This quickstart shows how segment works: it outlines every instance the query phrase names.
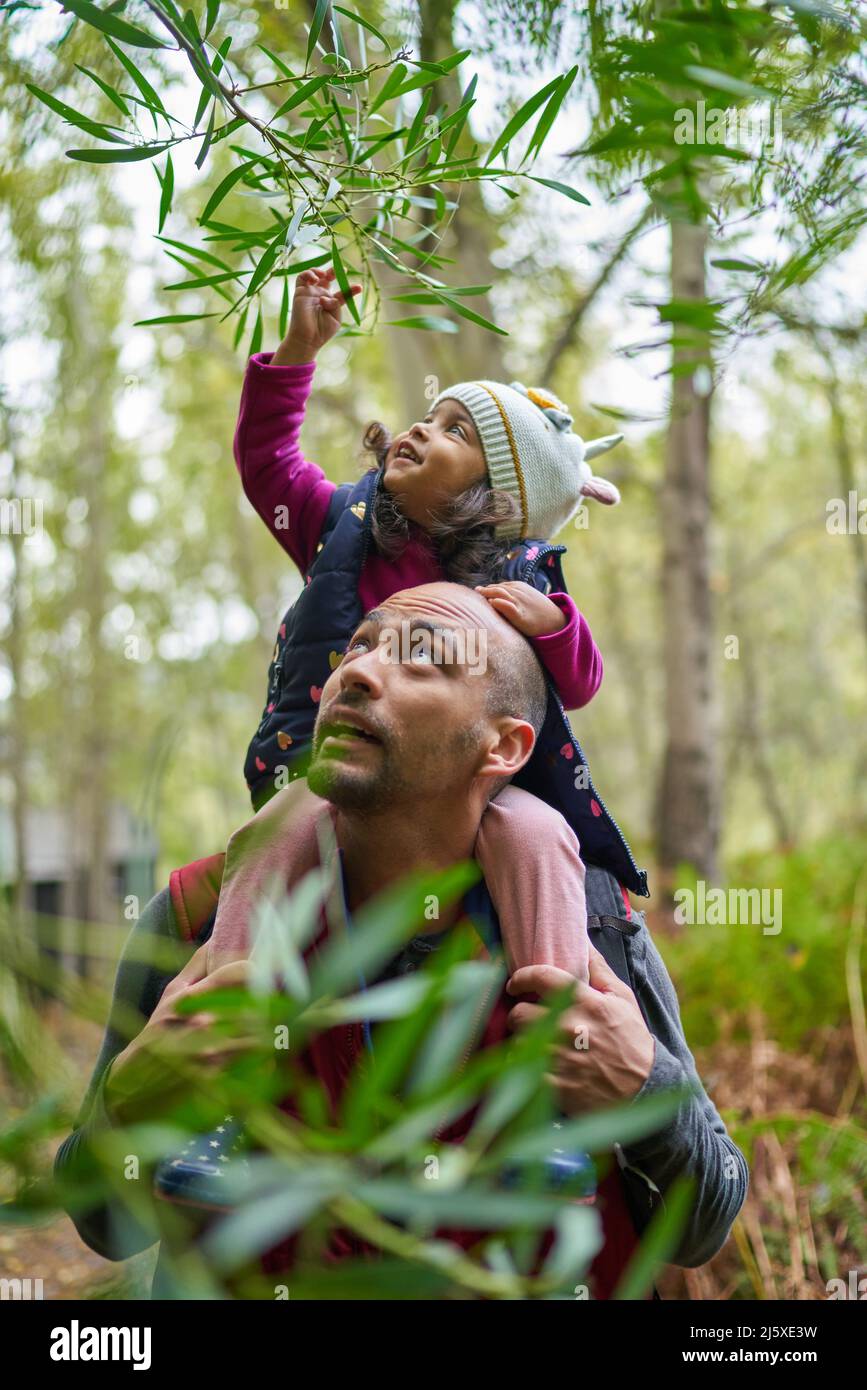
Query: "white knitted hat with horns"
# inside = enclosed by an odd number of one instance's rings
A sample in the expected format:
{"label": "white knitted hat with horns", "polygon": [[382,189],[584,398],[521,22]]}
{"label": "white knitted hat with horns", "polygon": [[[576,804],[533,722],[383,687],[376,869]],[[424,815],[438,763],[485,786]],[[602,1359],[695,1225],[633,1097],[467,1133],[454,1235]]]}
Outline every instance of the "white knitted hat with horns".
{"label": "white knitted hat with horns", "polygon": [[431,412],[444,398],[460,400],[470,414],[482,444],[491,487],[510,493],[520,505],[520,517],[497,527],[497,537],[503,540],[553,537],[576,514],[585,496],[609,505],[620,502],[620,494],[613,484],[593,474],[589,461],[621,442],[623,436],[619,434],[586,442],[572,430],[573,418],[566,405],[545,388],[528,388],[518,381],[507,384],[486,379],[459,383],[442,390],[431,404]]}

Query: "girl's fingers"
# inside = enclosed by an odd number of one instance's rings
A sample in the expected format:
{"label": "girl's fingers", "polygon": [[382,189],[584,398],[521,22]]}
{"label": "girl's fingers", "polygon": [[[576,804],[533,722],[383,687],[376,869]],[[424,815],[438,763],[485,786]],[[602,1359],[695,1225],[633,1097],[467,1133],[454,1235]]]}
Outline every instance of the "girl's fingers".
{"label": "girl's fingers", "polygon": [[487,601],[499,612],[511,612],[515,614],[519,614],[520,610],[517,604],[510,598],[506,596],[493,596]]}

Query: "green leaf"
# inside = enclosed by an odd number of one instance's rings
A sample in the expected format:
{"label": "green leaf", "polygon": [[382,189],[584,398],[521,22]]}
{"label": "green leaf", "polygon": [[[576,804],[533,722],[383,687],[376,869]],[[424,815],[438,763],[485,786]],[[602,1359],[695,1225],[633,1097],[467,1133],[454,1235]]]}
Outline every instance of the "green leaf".
{"label": "green leaf", "polygon": [[198,220],[201,225],[207,221],[233,187],[260,161],[260,157],[257,156],[234,169],[221,181],[211,195],[205,207]]}
{"label": "green leaf", "polygon": [[332,242],[332,262],[339,286],[345,297],[345,302],[356,323],[360,326],[361,322],[354,295],[350,292],[350,286],[348,277],[341,257],[336,242]]}
{"label": "green leaf", "polygon": [[223,42],[214,56],[211,66],[213,73],[218,76],[224,65],[227,56],[232,44],[232,37],[228,36]]}
{"label": "green leaf", "polygon": [[387,321],[386,326],[390,326],[448,333],[455,333],[459,331],[458,326],[451,320],[435,316],[420,316],[394,321]]}
{"label": "green leaf", "polygon": [[688,65],[683,68],[684,75],[695,81],[718,90],[749,99],[767,100],[777,95],[775,92],[745,82],[726,73],[702,66]]}
{"label": "green leaf", "polygon": [[363,18],[358,14],[339,5],[333,4],[331,9],[336,10],[360,26],[367,30],[379,39],[385,48],[390,52],[391,50],[389,43],[382,33],[371,23]]}
{"label": "green leaf", "polygon": [[291,69],[269,49],[262,44],[258,44],[259,49],[266,55],[285,76],[294,80],[298,80],[296,75],[292,73]]}
{"label": "green leaf", "polygon": [[128,162],[134,162],[152,158],[170,148],[170,144],[177,143],[173,141],[169,144],[165,144],[113,150],[66,150],[67,157],[84,162],[101,163]]}
{"label": "green leaf", "polygon": [[248,350],[248,356],[252,356],[261,350],[263,335],[263,324],[261,306],[259,307]]}
{"label": "green leaf", "polygon": [[288,275],[284,282],[279,319],[279,323],[278,328],[281,341],[285,338],[287,331],[290,310],[289,297],[289,279]]}
{"label": "green leaf", "polygon": [[563,1208],[563,1199],[541,1194],[491,1190],[474,1184],[455,1190],[437,1187],[436,1183],[426,1182],[423,1187],[389,1178],[382,1178],[362,1183],[353,1188],[353,1195],[372,1206],[376,1210],[396,1220],[424,1219],[439,1226],[458,1226],[473,1229],[510,1229],[524,1225],[543,1227],[554,1224]]}
{"label": "green leaf", "polygon": [[285,236],[285,228],[281,226],[279,231],[269,244],[256,266],[247,288],[247,295],[251,296],[261,287],[273,266],[283,247]]}
{"label": "green leaf", "polygon": [[167,154],[165,173],[162,180],[162,189],[159,212],[158,232],[162,232],[166,219],[171,208],[174,186],[174,173],[171,153],[170,150]]}
{"label": "green leaf", "polygon": [[191,313],[187,314],[177,314],[161,316],[145,320],[135,322],[133,326],[150,326],[159,324],[189,322],[211,317],[216,317],[217,313]]}
{"label": "green leaf", "polygon": [[202,1240],[208,1257],[222,1270],[232,1270],[290,1235],[306,1223],[322,1204],[346,1189],[347,1176],[339,1165],[325,1161],[320,1155],[315,1164],[301,1170],[273,1163],[272,1188],[253,1201],[243,1201],[210,1229]]}
{"label": "green leaf", "polygon": [[470,110],[475,103],[474,94],[478,79],[478,75],[474,74],[462,96],[459,111],[464,113],[461,119],[456,122],[446,149],[446,159],[450,159],[455,146],[460,135],[466,124]]}
{"label": "green leaf", "polygon": [[231,271],[232,267],[224,261],[210,253],[182,242],[162,236],[158,236],[158,240],[169,246],[172,246],[197,259],[201,259],[223,271]]}
{"label": "green leaf", "polygon": [[656,1213],[644,1233],[639,1247],[612,1295],[614,1301],[635,1300],[644,1297],[661,1265],[669,1261],[675,1253],[692,1208],[695,1183],[689,1176],[676,1179],[667,1190],[664,1205]]}
{"label": "green leaf", "polygon": [[111,133],[116,127],[108,128],[87,118],[34,84],[27,83],[25,88],[40,101],[56,113],[60,115],[70,124],[100,139],[121,143],[130,137]]}
{"label": "green leaf", "polygon": [[436,61],[426,60],[415,60],[417,66],[421,69],[429,72],[434,76],[445,75],[471,55],[472,49],[458,51],[444,59]]}
{"label": "green leaf", "polygon": [[369,108],[369,115],[373,113],[394,95],[407,73],[407,66],[399,61],[390,71],[381,89]]}
{"label": "green leaf", "polygon": [[304,84],[284,103],[279,108],[270,119],[273,122],[295,107],[302,103],[332,80],[330,74],[317,76]]}
{"label": "green leaf", "polygon": [[405,154],[401,163],[412,153],[419,139],[432,94],[429,89],[424,95],[418,106],[416,113],[411,125],[406,139]]}
{"label": "green leaf", "polygon": [[184,12],[183,25],[188,36],[199,49],[203,47],[202,35],[200,35],[196,18],[191,9]]}
{"label": "green leaf", "polygon": [[545,1263],[543,1271],[544,1276],[571,1283],[590,1266],[594,1257],[602,1247],[603,1241],[600,1218],[596,1212],[584,1206],[568,1205],[559,1214],[556,1221],[556,1237]]}
{"label": "green leaf", "polygon": [[213,99],[212,94],[207,87],[203,86],[201,92],[193,123],[193,128],[197,129],[207,107],[209,102]]}
{"label": "green leaf", "polygon": [[233,347],[237,348],[243,334],[248,313],[249,305],[245,305],[239,319],[233,341]]}
{"label": "green leaf", "polygon": [[506,973],[504,963],[470,961],[456,967],[451,983],[461,982],[461,970],[472,989],[444,1009],[425,1037],[414,1067],[408,1090],[411,1096],[428,1093],[453,1072],[457,1072],[462,1058],[482,1033],[504,982]]}
{"label": "green leaf", "polygon": [[567,185],[560,182],[533,175],[528,175],[532,180],[559,192],[577,202],[590,206],[590,200],[576,190]]}
{"label": "green leaf", "polygon": [[157,112],[168,118],[168,113],[162,103],[160,98],[152,86],[128,56],[109,39],[107,41],[109,47],[128,74],[140,92],[153,117],[155,130],[157,126],[156,117]]}
{"label": "green leaf", "polygon": [[441,909],[464,893],[480,874],[475,861],[465,861],[435,874],[415,874],[408,876],[366,904],[354,917],[351,932],[341,934],[328,943],[311,973],[311,987],[314,998],[338,994],[347,988],[356,986],[360,970],[366,978],[373,978],[375,971],[387,963],[397,946],[408,940],[422,914],[425,900],[431,893],[438,895]]}
{"label": "green leaf", "polygon": [[306,57],[306,66],[309,66],[311,58],[315,50],[329,6],[329,0],[317,0],[313,17],[309,32]]}
{"label": "green leaf", "polygon": [[104,33],[133,46],[156,49],[169,47],[159,39],[139,28],[103,10],[85,0],[63,0],[63,8],[73,13],[88,24]]}
{"label": "green leaf", "polygon": [[522,159],[522,164],[534,151],[539,152],[549,131],[578,72],[578,67],[574,66],[563,77],[551,97],[536,127]]}
{"label": "green leaf", "polygon": [[78,70],[91,79],[103,92],[122,114],[130,119],[131,112],[121,96],[100,77],[95,73],[77,63]]}
{"label": "green leaf", "polygon": [[742,271],[754,273],[759,273],[763,271],[763,267],[759,262],[734,258],[711,259],[710,264],[717,268],[733,271]]}
{"label": "green leaf", "polygon": [[207,0],[206,13],[205,36],[209,35],[217,20],[219,12],[221,0]]}
{"label": "green leaf", "polygon": [[450,305],[460,316],[489,330],[505,336],[509,336],[508,331],[501,328],[468,308],[456,299],[452,299],[450,295],[444,293],[441,297],[444,303]]}
{"label": "green leaf", "polygon": [[[673,1117],[684,1100],[695,1093],[693,1088],[685,1086],[656,1093],[640,1101],[634,1101],[564,1122],[558,1132],[558,1145],[564,1149],[600,1153],[611,1149],[615,1141],[625,1146],[656,1131]],[[494,1150],[484,1163],[525,1162],[546,1158],[551,1146],[550,1127],[543,1128],[508,1138]]]}
{"label": "green leaf", "polygon": [[238,271],[236,272],[224,272],[211,276],[198,276],[186,281],[166,285],[162,288],[167,292],[212,287],[216,287],[230,280],[242,280],[247,272]]}
{"label": "green leaf", "polygon": [[536,93],[526,102],[519,109],[509,121],[490,149],[485,165],[489,165],[499,152],[507,146],[517,133],[529,120],[536,111],[558,87],[562,80],[562,76],[558,76],[553,81]]}
{"label": "green leaf", "polygon": [[404,978],[391,980],[325,1006],[313,1014],[317,1028],[321,1025],[329,1027],[365,1020],[378,1021],[403,1017],[420,1006],[431,986],[421,972]]}
{"label": "green leaf", "polygon": [[196,167],[201,169],[206,158],[211,144],[214,128],[217,104],[215,100],[211,108],[211,112],[208,127],[199,153],[195,161]]}

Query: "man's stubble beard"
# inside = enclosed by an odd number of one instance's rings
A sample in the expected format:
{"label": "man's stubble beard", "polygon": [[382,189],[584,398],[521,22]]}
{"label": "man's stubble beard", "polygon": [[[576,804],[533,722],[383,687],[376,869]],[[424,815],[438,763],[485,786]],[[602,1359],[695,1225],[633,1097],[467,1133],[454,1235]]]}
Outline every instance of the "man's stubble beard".
{"label": "man's stubble beard", "polygon": [[314,793],[343,810],[366,812],[373,814],[392,809],[402,803],[411,806],[422,798],[428,799],[443,791],[454,771],[453,761],[462,759],[477,748],[483,729],[483,720],[458,729],[448,747],[427,748],[414,769],[409,769],[405,757],[394,743],[383,754],[379,767],[373,770],[349,769],[317,754],[311,763],[308,774],[308,785]]}

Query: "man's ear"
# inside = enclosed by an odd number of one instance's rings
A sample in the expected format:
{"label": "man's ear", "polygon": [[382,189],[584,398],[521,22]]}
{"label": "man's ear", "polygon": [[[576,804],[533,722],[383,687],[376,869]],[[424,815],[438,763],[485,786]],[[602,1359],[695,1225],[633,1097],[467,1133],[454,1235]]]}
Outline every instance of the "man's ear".
{"label": "man's ear", "polygon": [[529,759],[534,748],[536,736],[533,727],[529,722],[508,716],[503,716],[496,721],[477,771],[477,777],[499,779],[513,777]]}

